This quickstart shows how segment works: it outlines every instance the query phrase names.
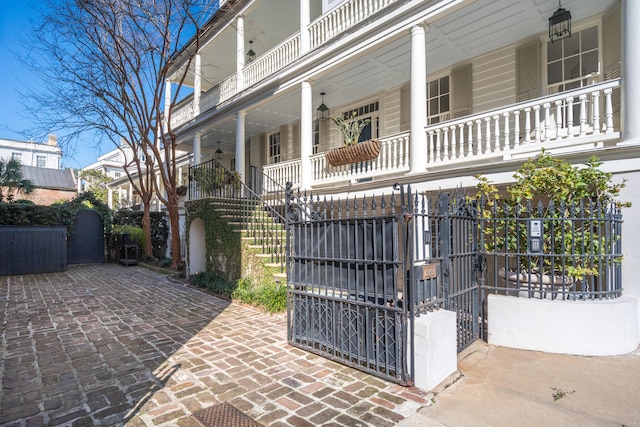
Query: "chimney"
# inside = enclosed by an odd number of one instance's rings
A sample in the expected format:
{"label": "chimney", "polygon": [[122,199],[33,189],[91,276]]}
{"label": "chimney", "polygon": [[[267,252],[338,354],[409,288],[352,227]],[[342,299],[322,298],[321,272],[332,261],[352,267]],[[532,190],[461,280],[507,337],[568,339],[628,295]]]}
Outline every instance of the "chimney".
{"label": "chimney", "polygon": [[49,134],[48,137],[48,145],[55,146],[57,146],[57,140],[58,138],[56,134]]}

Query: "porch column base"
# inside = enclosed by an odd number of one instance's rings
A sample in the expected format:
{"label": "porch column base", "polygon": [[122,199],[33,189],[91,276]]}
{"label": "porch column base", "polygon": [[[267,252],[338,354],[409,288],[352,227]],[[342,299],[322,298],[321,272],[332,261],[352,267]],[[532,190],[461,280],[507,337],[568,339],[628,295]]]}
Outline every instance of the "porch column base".
{"label": "porch column base", "polygon": [[456,313],[448,310],[437,310],[420,316],[414,320],[414,348],[415,366],[414,385],[418,388],[427,391],[431,390],[453,373],[457,371]]}

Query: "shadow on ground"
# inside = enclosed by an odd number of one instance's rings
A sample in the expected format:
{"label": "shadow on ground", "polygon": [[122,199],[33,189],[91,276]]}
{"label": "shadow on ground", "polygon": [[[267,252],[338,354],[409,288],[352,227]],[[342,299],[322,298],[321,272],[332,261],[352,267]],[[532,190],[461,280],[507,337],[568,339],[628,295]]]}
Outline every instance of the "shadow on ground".
{"label": "shadow on ground", "polygon": [[132,419],[153,394],[164,387],[181,364],[166,364],[169,358],[228,306],[227,302],[168,281],[165,277],[142,268],[130,268],[107,264],[70,267],[66,272],[35,275],[0,277],[0,320],[2,324],[2,358],[0,362],[0,424],[5,425],[86,425],[113,425]]}

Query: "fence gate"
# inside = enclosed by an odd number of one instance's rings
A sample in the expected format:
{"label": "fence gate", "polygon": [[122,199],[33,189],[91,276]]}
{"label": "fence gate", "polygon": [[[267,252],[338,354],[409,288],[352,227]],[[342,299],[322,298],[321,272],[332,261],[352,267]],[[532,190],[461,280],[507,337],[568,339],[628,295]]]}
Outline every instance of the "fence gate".
{"label": "fence gate", "polygon": [[479,235],[477,212],[474,204],[461,195],[452,196],[443,192],[433,199],[417,194],[412,195],[412,229],[408,236],[412,250],[409,256],[412,265],[410,278],[413,312],[417,315],[440,307],[457,313],[457,347],[460,352],[481,335],[480,324],[481,312],[479,280],[482,276],[482,258],[478,249]]}
{"label": "fence gate", "polygon": [[408,357],[414,316],[438,308],[450,309],[458,313],[458,350],[464,348],[478,336],[478,290],[475,271],[477,263],[477,222],[472,210],[460,198],[451,204],[448,195],[443,195],[433,203],[424,195],[413,194],[410,188],[396,187],[401,194],[370,198],[330,201],[293,194],[289,186],[287,193],[288,229],[287,238],[287,269],[289,298],[288,321],[288,340],[293,345],[400,384],[412,384],[413,378],[412,357]]}
{"label": "fence gate", "polygon": [[68,244],[68,264],[77,264],[103,263],[105,257],[104,252],[104,227],[103,222],[99,214],[93,210],[81,209],[78,212],[73,225],[73,232]]}

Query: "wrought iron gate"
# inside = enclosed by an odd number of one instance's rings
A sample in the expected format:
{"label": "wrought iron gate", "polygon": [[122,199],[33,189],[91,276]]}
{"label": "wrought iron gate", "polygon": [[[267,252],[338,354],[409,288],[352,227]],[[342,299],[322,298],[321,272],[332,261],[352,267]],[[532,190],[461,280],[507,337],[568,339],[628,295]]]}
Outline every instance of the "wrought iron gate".
{"label": "wrought iron gate", "polygon": [[477,222],[473,212],[462,197],[452,204],[447,194],[432,202],[427,196],[412,193],[411,187],[394,186],[399,193],[366,199],[328,200],[293,193],[288,183],[287,192],[287,268],[289,300],[288,319],[288,339],[291,344],[389,380],[404,384],[413,384],[413,365],[411,333],[414,317],[438,308],[454,310],[458,316],[458,350],[464,348],[478,336],[478,289],[475,270],[477,263]]}

